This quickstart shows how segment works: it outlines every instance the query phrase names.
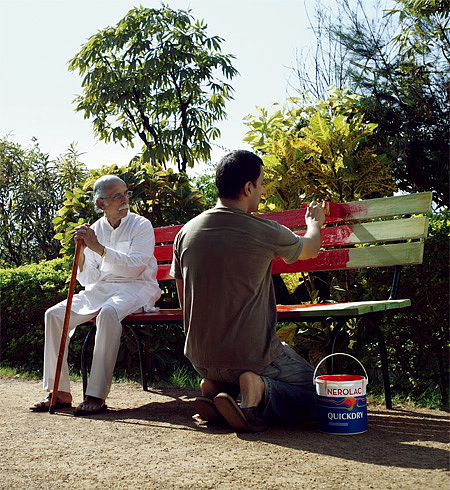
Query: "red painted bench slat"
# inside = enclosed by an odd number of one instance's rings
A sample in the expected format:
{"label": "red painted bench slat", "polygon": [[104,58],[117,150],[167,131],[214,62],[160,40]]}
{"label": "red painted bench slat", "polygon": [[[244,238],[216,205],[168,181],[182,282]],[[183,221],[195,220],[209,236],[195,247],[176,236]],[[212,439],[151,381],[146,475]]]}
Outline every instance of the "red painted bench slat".
{"label": "red painted bench slat", "polygon": [[[322,230],[322,249],[317,258],[286,264],[282,259],[276,258],[272,264],[272,273],[308,272],[422,263],[423,254],[423,239],[427,234],[428,218],[424,216],[412,217],[409,215],[428,213],[431,209],[431,193],[420,193],[349,203],[335,203],[327,202],[325,207],[326,215],[325,226]],[[277,321],[302,321],[310,319],[347,318],[409,306],[410,299],[397,300],[367,301],[340,304],[330,303],[311,305],[277,305]],[[163,282],[174,279],[169,275],[173,250],[173,242],[182,225],[155,228],[155,256],[158,263],[157,280]],[[129,315],[123,320],[123,324],[141,324],[182,322],[182,311],[178,308],[173,309],[162,309],[158,312]],[[305,234],[305,221],[306,207],[299,209],[259,215],[261,218],[274,220],[291,229],[299,236]],[[386,354],[381,354],[387,407],[391,407],[389,379]],[[146,389],[146,379],[141,362],[144,389]],[[84,374],[83,387],[87,383]],[[380,220],[393,217],[397,219]]]}

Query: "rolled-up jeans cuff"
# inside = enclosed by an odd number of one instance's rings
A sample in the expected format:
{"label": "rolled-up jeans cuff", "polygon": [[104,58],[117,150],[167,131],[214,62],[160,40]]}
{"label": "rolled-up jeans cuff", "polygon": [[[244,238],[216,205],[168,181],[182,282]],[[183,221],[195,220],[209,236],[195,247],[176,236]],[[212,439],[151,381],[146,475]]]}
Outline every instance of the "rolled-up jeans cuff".
{"label": "rolled-up jeans cuff", "polygon": [[265,389],[263,401],[258,408],[258,413],[266,422],[285,423],[299,423],[314,420],[316,417],[316,396],[315,391],[298,386],[293,385],[261,375],[261,377],[265,385]]}

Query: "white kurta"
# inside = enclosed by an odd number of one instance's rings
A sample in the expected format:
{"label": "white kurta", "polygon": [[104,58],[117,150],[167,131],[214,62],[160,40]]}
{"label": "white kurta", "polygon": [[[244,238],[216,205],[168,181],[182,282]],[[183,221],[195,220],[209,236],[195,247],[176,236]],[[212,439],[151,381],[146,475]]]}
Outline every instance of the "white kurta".
{"label": "white kurta", "polygon": [[92,225],[98,240],[105,248],[106,255],[103,259],[96,253],[87,248],[84,249],[85,259],[83,271],[78,270],[77,281],[86,288],[78,294],[74,295],[72,303],[72,311],[79,314],[95,314],[105,305],[110,305],[115,309],[120,320],[129,314],[137,311],[142,308],[146,311],[151,311],[155,303],[159,299],[161,292],[156,279],[157,262],[154,256],[155,239],[152,224],[148,219],[129,212],[116,229],[110,225],[106,217],[102,217]]}

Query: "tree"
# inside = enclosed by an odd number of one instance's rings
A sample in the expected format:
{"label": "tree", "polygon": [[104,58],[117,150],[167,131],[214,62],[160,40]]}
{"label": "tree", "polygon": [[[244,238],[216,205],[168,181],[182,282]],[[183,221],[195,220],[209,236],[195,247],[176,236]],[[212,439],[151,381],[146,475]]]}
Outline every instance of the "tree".
{"label": "tree", "polygon": [[[316,32],[321,36],[325,32],[338,48],[347,67],[341,80],[350,86],[352,91],[363,95],[360,104],[368,119],[377,123],[378,127],[371,140],[378,153],[385,153],[393,163],[394,174],[400,189],[409,192],[432,190],[436,204],[448,206],[448,179],[450,119],[449,91],[450,83],[450,39],[448,2],[429,0],[396,0],[397,9],[385,10],[383,18],[376,22],[361,0],[342,0],[338,16],[330,15]],[[336,70],[340,63],[328,65],[319,60],[318,72],[327,74],[329,70]],[[312,81],[304,75],[305,68],[300,67],[298,71],[301,75],[300,82],[301,88]]]}
{"label": "tree", "polygon": [[369,143],[369,139],[378,125],[366,122],[365,116],[357,107],[359,97],[346,90],[330,89],[326,99],[291,98],[292,107],[285,106],[280,110],[271,113],[266,109],[260,109],[260,116],[247,116],[245,120],[250,129],[245,139],[256,150],[264,154],[266,195],[264,202],[265,209],[274,210],[297,208],[306,200],[316,199],[343,202],[380,196],[391,195],[396,189],[389,163],[383,155],[377,155]]}
{"label": "tree", "polygon": [[217,202],[217,189],[215,183],[216,167],[217,166],[210,162],[206,164],[206,168],[202,170],[201,174],[194,175],[192,178],[193,186],[197,189],[202,193],[205,204],[206,210],[215,206]]}
{"label": "tree", "polygon": [[0,266],[16,266],[56,258],[59,251],[59,243],[55,240],[52,221],[61,205],[66,187],[72,187],[87,174],[87,170],[78,160],[79,155],[76,151],[74,145],[70,146],[66,154],[54,162],[49,159],[49,155],[42,152],[36,139],[33,139],[34,146],[28,150],[4,137],[0,142]]}
{"label": "tree", "polygon": [[75,143],[71,143],[64,154],[57,157],[54,163],[58,179],[58,183],[63,192],[66,190],[71,189],[77,184],[85,180],[89,176],[89,172],[87,168],[80,160],[81,153],[78,152]]}
{"label": "tree", "polygon": [[316,45],[312,48],[303,48],[297,51],[296,66],[291,68],[295,79],[290,84],[296,93],[304,94],[308,93],[317,99],[325,99],[330,86],[343,90],[350,82],[349,71],[350,67],[346,48],[336,41],[330,28],[331,25],[340,30],[342,25],[343,19],[340,13],[341,7],[337,3],[337,13],[333,16],[329,4],[323,5],[320,0],[316,0],[314,15],[314,22],[309,18],[310,28],[315,37]]}
{"label": "tree", "polygon": [[211,149],[210,142],[221,134],[215,124],[226,116],[225,107],[226,101],[232,98],[232,87],[218,76],[231,80],[239,72],[231,65],[232,55],[221,53],[222,38],[216,36],[208,37],[206,24],[202,21],[194,21],[190,11],[174,10],[164,5],[160,9],[134,8],[114,27],[109,27],[92,36],[70,62],[69,71],[78,70],[83,79],[83,94],[76,98],[76,111],[84,111],[85,118],[93,118],[94,133],[100,140],[120,142],[133,146],[133,139],[138,136],[144,144],[143,156],[146,162],[159,162],[165,169],[168,162],[176,163],[179,171],[185,171],[188,166],[192,167],[197,160],[209,161]]}

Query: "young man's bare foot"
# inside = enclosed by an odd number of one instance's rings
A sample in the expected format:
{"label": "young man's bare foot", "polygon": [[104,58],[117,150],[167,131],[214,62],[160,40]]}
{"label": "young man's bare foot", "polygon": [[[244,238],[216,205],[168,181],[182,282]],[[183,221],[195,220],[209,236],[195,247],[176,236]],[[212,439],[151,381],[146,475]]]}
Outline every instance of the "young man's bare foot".
{"label": "young man's bare foot", "polygon": [[252,372],[248,371],[241,374],[239,380],[241,395],[241,405],[239,406],[234,399],[226,393],[220,393],[214,398],[214,402],[218,410],[221,414],[232,427],[238,431],[243,431],[258,432],[266,430],[268,426],[267,422],[259,412],[258,406],[263,399],[265,388],[264,382],[260,376]]}
{"label": "young man's bare foot", "polygon": [[202,396],[208,398],[212,400],[218,393],[223,392],[227,392],[230,384],[219,381],[212,380],[205,378],[203,378],[200,384],[200,387],[202,392]]}
{"label": "young man's bare foot", "polygon": [[239,380],[241,396],[241,408],[257,407],[262,400],[264,395],[265,387],[264,382],[260,376],[250,371],[248,371],[241,374]]}

